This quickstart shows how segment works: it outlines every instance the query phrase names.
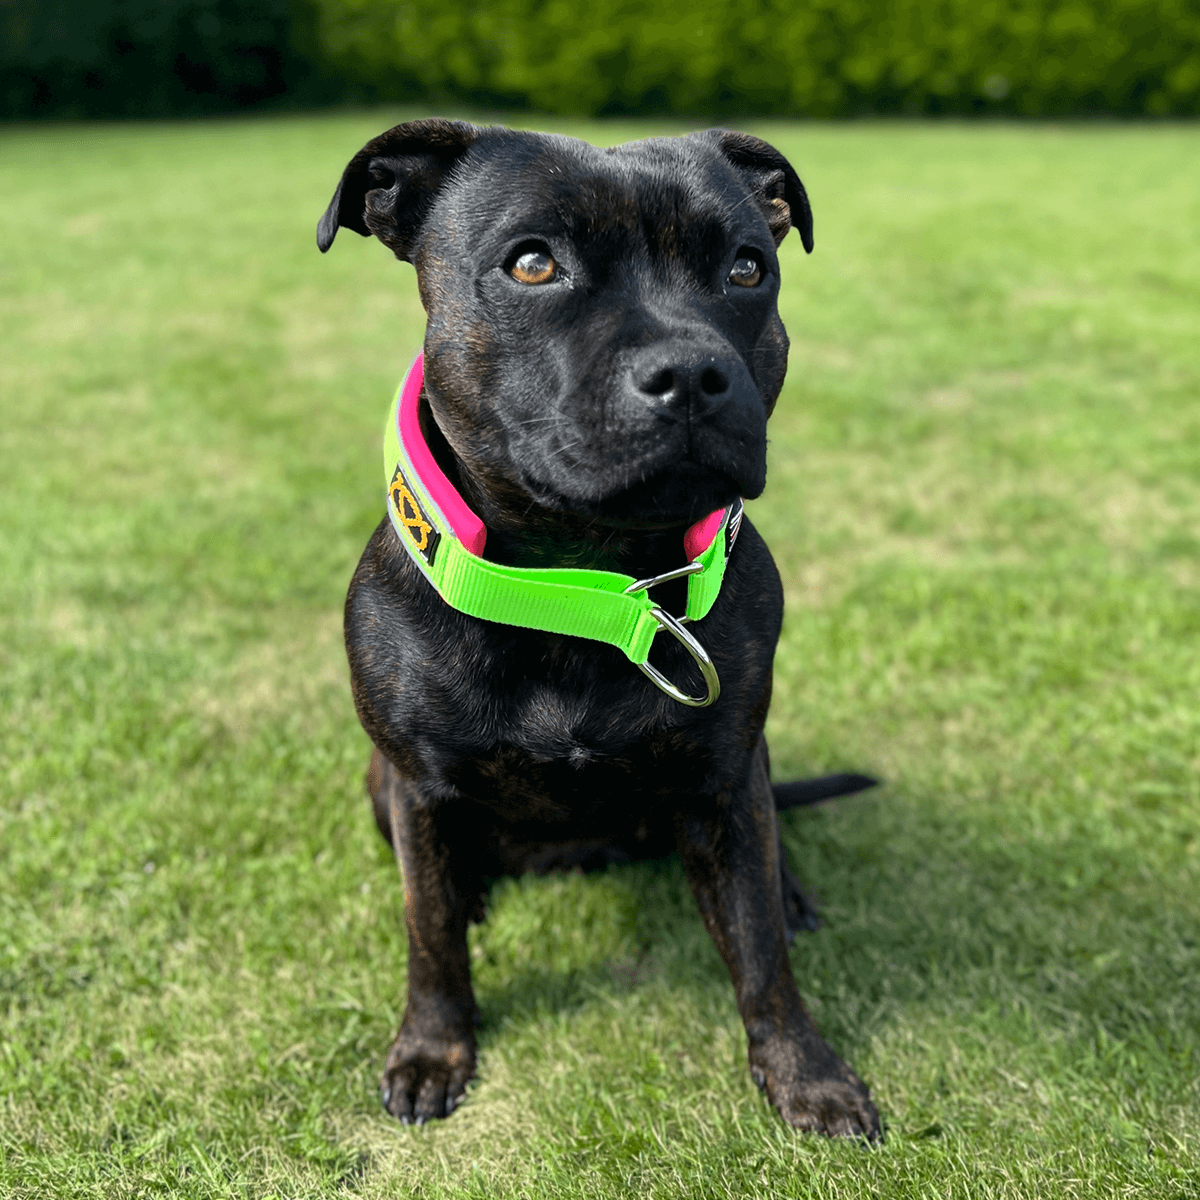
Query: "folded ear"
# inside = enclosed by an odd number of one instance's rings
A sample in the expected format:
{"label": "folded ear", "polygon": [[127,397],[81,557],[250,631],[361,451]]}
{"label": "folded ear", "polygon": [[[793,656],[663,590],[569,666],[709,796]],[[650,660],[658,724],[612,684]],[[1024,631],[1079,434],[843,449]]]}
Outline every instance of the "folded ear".
{"label": "folded ear", "polygon": [[766,142],[751,135],[739,132],[715,129],[707,132],[716,142],[721,152],[743,175],[751,187],[763,211],[776,244],[780,244],[793,224],[798,229],[806,252],[811,253],[814,245],[812,213],[804,186],[786,158]]}
{"label": "folded ear", "polygon": [[410,260],[416,236],[436,194],[457,162],[483,130],[467,123],[440,119],[428,119],[398,125],[367,143],[348,163],[327,210],[317,226],[317,244],[322,253],[330,249],[339,227],[345,226],[364,236],[375,235],[402,260]]}

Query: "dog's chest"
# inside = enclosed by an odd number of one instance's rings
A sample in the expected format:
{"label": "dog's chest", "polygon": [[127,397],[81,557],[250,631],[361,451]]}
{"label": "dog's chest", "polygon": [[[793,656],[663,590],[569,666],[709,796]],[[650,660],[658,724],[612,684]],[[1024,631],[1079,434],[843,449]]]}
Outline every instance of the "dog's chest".
{"label": "dog's chest", "polygon": [[631,720],[603,691],[587,698],[546,687],[532,689],[510,702],[485,743],[459,747],[457,752],[435,752],[436,766],[446,784],[507,820],[602,824],[614,814],[683,790],[699,790],[711,766],[710,754],[679,729]]}

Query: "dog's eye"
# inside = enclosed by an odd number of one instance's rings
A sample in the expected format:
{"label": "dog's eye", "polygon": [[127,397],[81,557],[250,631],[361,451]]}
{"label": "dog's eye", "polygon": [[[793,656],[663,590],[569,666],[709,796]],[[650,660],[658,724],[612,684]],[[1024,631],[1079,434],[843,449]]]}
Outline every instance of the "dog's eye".
{"label": "dog's eye", "polygon": [[559,266],[548,252],[541,250],[528,250],[518,256],[509,269],[510,275],[520,283],[532,285],[543,284],[555,279]]}
{"label": "dog's eye", "polygon": [[740,255],[735,261],[729,276],[729,281],[741,287],[755,287],[761,282],[763,275],[762,267],[757,259],[749,256]]}

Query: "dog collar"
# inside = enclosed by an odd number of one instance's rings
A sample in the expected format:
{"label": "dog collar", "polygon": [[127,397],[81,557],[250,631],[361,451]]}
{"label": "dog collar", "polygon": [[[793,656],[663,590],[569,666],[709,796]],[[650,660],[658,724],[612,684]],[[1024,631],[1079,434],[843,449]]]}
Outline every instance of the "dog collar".
{"label": "dog collar", "polygon": [[[499,565],[482,558],[488,531],[435,462],[419,426],[418,406],[424,379],[423,355],[418,355],[399,387],[385,428],[384,459],[388,515],[402,545],[445,602],[457,610],[483,620],[602,641],[618,648],[662,690],[683,704],[704,708],[719,697],[720,684],[710,656],[683,624],[705,617],[716,600],[742,517],[742,500],[715,511],[687,529],[683,539],[687,565],[642,581],[618,572],[568,568],[522,568]],[[686,695],[647,662],[652,640],[664,628],[686,646],[703,674],[708,690],[703,698]],[[682,618],[666,613],[648,595],[650,587],[687,576],[687,605]]]}

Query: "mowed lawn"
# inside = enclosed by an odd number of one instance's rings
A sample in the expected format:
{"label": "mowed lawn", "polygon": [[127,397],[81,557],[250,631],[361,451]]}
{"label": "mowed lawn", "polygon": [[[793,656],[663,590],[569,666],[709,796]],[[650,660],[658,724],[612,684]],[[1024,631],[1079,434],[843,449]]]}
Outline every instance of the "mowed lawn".
{"label": "mowed lawn", "polygon": [[[729,1197],[1197,1197],[1200,1184],[1200,126],[756,125],[792,159],[814,199],[817,253],[806,259],[794,234],[782,251],[791,372],[774,421],[768,492],[751,510],[781,563],[789,604],[769,733],[779,779],[843,768],[877,772],[885,788],[783,819],[794,867],[822,901],[826,927],[795,942],[791,961],[820,1029],[870,1083],[888,1132],[879,1149],[794,1134],[750,1082],[730,984],[697,916],[679,862],[498,884],[471,945],[483,1022],[478,1078],[450,1121],[402,1129],[379,1108],[377,1077],[403,1007],[405,945],[400,882],[362,794],[368,745],[354,718],[341,645],[341,601],[356,559],[383,510],[379,431],[393,387],[420,343],[422,318],[411,269],[347,232],[323,259],[313,233],[346,159],[402,113],[376,114],[181,125],[11,128],[0,134],[3,437],[0,441],[0,1194],[12,1196]],[[557,124],[600,143],[681,130],[660,125]]]}

